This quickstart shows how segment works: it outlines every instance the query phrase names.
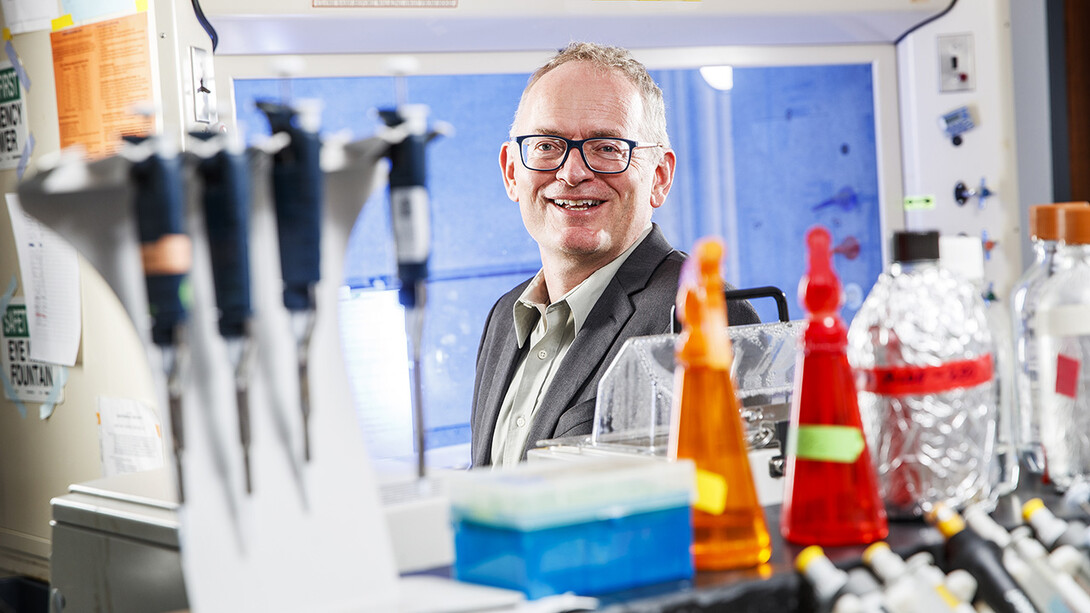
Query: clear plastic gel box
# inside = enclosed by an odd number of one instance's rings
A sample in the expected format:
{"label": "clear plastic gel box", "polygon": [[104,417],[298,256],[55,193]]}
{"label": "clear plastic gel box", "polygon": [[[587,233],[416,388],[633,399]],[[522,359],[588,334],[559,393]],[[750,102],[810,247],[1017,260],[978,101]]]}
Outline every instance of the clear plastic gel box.
{"label": "clear plastic gel box", "polygon": [[[602,378],[597,393],[595,423],[591,436],[581,441],[564,441],[569,444],[612,448],[647,455],[664,455],[667,448],[674,388],[675,348],[678,334],[629,338]],[[805,323],[793,321],[728,327],[733,353],[731,373],[739,399],[749,447],[753,450],[767,446],[772,442],[775,422],[788,420],[798,348],[797,342]]]}
{"label": "clear plastic gel box", "polygon": [[664,462],[635,457],[631,458],[583,458],[579,460],[526,463],[496,471],[480,470],[451,476],[449,486],[455,545],[454,577],[460,580],[518,590],[533,598],[568,592],[591,596],[648,584],[689,578],[694,574],[690,549],[692,534],[690,508],[694,470],[690,461]]}

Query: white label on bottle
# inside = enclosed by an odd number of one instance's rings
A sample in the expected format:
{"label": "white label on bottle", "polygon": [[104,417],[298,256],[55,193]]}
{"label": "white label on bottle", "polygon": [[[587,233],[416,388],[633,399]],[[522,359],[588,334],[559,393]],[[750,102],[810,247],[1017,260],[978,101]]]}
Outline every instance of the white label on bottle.
{"label": "white label on bottle", "polygon": [[1038,334],[1056,337],[1077,336],[1090,335],[1090,305],[1065,305],[1038,311],[1035,318],[1035,327]]}

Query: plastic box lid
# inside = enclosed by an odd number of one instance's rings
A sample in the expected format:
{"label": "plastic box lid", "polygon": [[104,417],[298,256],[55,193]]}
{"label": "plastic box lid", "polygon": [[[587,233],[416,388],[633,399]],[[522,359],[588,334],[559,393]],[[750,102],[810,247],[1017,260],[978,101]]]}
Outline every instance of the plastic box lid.
{"label": "plastic box lid", "polygon": [[480,469],[450,476],[448,483],[453,519],[527,531],[585,522],[612,519],[638,513],[688,505],[693,498],[694,466],[690,460],[669,461],[651,458],[629,457],[605,458],[589,458],[579,461],[556,461],[525,463],[498,470]]}
{"label": "plastic box lid", "polygon": [[[597,392],[595,421],[589,445],[623,446],[634,452],[656,455],[664,454],[668,444],[675,379],[675,346],[678,338],[677,334],[629,338],[601,379]],[[739,398],[748,444],[756,449],[768,442],[764,431],[769,429],[770,413],[760,408],[776,404],[788,404],[793,391],[800,333],[805,327],[805,322],[793,321],[728,327],[733,353],[731,375]]]}

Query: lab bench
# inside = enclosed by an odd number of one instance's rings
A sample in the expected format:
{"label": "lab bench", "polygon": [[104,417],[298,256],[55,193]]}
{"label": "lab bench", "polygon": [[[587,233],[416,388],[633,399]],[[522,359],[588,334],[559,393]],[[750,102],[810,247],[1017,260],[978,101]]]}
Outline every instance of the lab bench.
{"label": "lab bench", "polygon": [[[693,580],[652,586],[599,597],[601,611],[608,613],[689,613],[721,611],[735,613],[813,613],[817,610],[810,587],[794,569],[795,556],[806,546],[786,543],[779,532],[780,505],[765,506],[765,515],[773,547],[771,559],[761,567],[717,572],[698,571]],[[931,553],[940,567],[944,567],[943,538],[939,532],[921,520],[890,520],[890,534],[885,540],[893,551],[904,557],[923,551]],[[1007,528],[1021,524],[1021,504],[1033,498],[1042,498],[1048,507],[1061,517],[1072,518],[1080,516],[1062,509],[1061,498],[1044,485],[1030,483],[1024,477],[1015,493],[1000,498],[993,515],[997,522]],[[867,546],[824,547],[827,556],[839,567],[846,569],[862,565],[862,553]]]}
{"label": "lab bench", "polygon": [[[655,584],[608,594],[597,594],[599,610],[608,613],[688,613],[722,611],[737,613],[813,613],[817,610],[809,586],[794,569],[794,559],[805,546],[786,543],[779,533],[780,505],[765,506],[765,516],[772,544],[772,556],[768,563],[756,568],[714,572],[697,572],[693,579]],[[146,589],[175,595],[161,600],[171,610],[186,606],[176,540],[164,541],[155,548],[161,554],[158,562],[148,565],[145,557],[142,571],[128,576],[130,581],[142,576],[143,597],[131,598],[140,592],[129,593],[130,603],[148,604]],[[894,552],[906,557],[922,550],[931,553],[941,567],[943,563],[943,539],[939,532],[921,521],[890,521],[890,533],[886,541]],[[1009,528],[1022,523],[1020,510],[1023,502],[1039,496],[1058,515],[1065,518],[1078,517],[1078,513],[1064,510],[1061,499],[1046,486],[1029,483],[1030,479],[1023,478],[1023,482],[1014,494],[1001,498],[993,516],[1002,525]],[[825,547],[826,555],[838,566],[845,569],[860,566],[865,546]],[[453,569],[448,566],[413,574],[450,577]],[[28,586],[40,588],[26,592],[37,601],[45,601],[45,586]],[[176,523],[150,522],[166,533],[176,531]],[[74,588],[61,585],[61,592],[77,600],[83,600]],[[110,504],[131,505],[132,501],[115,500]],[[4,592],[3,577],[0,577],[0,597]],[[146,544],[152,541],[145,535],[139,540]],[[15,586],[23,592],[26,586]]]}

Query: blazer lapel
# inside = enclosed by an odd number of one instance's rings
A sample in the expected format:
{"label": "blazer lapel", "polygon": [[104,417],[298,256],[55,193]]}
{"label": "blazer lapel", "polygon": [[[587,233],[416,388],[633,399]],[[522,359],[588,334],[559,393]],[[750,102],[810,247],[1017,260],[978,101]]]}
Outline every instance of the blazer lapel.
{"label": "blazer lapel", "polygon": [[[634,308],[626,290],[614,281],[607,287],[565,356],[533,420],[528,442],[529,449],[539,440],[553,437],[553,429],[562,413],[574,403],[575,396],[602,366],[603,361],[626,323],[634,312]],[[599,305],[613,304],[613,309],[600,309]]]}
{"label": "blazer lapel", "polygon": [[[672,250],[659,228],[655,224],[651,232],[622,265],[595,305],[561,364],[533,419],[525,451],[534,447],[537,441],[554,437],[555,427],[561,415],[574,404],[575,397],[595,374],[606,366],[603,362],[627,323],[636,311],[630,294],[645,287],[653,271]],[[597,391],[596,386],[589,394],[594,395]]]}

